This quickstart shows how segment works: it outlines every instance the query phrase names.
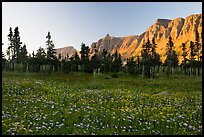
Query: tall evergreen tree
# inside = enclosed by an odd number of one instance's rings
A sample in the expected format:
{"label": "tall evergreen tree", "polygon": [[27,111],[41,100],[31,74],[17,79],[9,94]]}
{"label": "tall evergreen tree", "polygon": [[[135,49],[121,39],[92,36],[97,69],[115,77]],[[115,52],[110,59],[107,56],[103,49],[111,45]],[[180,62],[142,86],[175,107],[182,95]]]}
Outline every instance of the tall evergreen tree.
{"label": "tall evergreen tree", "polygon": [[128,73],[131,74],[135,75],[133,74],[135,74],[136,66],[136,62],[135,62],[133,57],[129,57],[131,58],[127,59],[127,65],[126,63]]}
{"label": "tall evergreen tree", "polygon": [[137,55],[136,68],[136,74],[138,75],[142,74],[142,67],[141,60],[139,55]]}
{"label": "tall evergreen tree", "polygon": [[26,44],[24,44],[22,48],[21,46],[20,49],[19,58],[21,62],[25,62],[27,57],[28,57],[27,54],[28,54],[26,46]]}
{"label": "tall evergreen tree", "polygon": [[194,42],[195,46],[196,56],[197,56],[197,60],[200,61],[200,51],[201,47],[199,34],[197,29],[196,31],[195,34],[195,44]]}
{"label": "tall evergreen tree", "polygon": [[90,64],[92,73],[95,69],[97,72],[98,72],[101,66],[102,62],[100,55],[96,49],[94,53],[95,54],[91,57]]}
{"label": "tall evergreen tree", "polygon": [[107,53],[109,52],[105,49],[104,48],[101,54],[102,54],[102,62],[101,66],[102,72],[106,72],[104,73],[109,72],[110,72],[111,62],[111,57],[110,53]]}
{"label": "tall evergreen tree", "polygon": [[189,74],[192,73],[194,74],[192,75],[196,75],[196,62],[195,58],[196,54],[196,50],[194,42],[190,41],[190,60],[189,65],[191,68],[191,70]]}
{"label": "tall evergreen tree", "polygon": [[13,40],[13,35],[12,28],[10,27],[8,36],[9,44],[7,51],[8,60],[11,61],[9,60],[13,59],[14,55],[14,51]]}
{"label": "tall evergreen tree", "polygon": [[156,51],[157,45],[156,47],[155,38],[152,39],[151,50],[151,66],[153,67],[152,70],[152,74],[154,78],[155,76],[154,77],[155,73],[155,68],[157,65],[157,72],[159,72],[160,64],[161,66],[160,56]]}
{"label": "tall evergreen tree", "polygon": [[14,52],[14,58],[16,58],[18,63],[19,61],[20,63],[19,56],[20,50],[22,42],[20,40],[20,36],[19,29],[17,26],[14,30],[13,40]]}
{"label": "tall evergreen tree", "polygon": [[38,49],[36,54],[37,62],[37,67],[38,71],[43,70],[42,66],[45,64],[46,60],[46,55],[45,51],[42,47],[38,47],[40,48]]}
{"label": "tall evergreen tree", "polygon": [[149,37],[147,41],[145,44],[145,40],[143,43],[141,53],[142,58],[141,63],[143,67],[143,68],[142,72],[143,70],[143,75],[148,78],[150,78],[151,74],[150,75],[151,60],[151,51],[150,53],[151,49],[151,44],[149,39]]}
{"label": "tall evergreen tree", "polygon": [[78,72],[79,71],[80,59],[80,58],[77,52],[75,52],[70,59],[72,67],[72,71],[77,71]]}
{"label": "tall evergreen tree", "polygon": [[80,50],[81,56],[81,64],[80,62],[81,66],[82,71],[86,72],[90,72],[91,70],[90,69],[89,54],[90,48],[87,46],[82,42],[81,47],[81,52]]}
{"label": "tall evergreen tree", "polygon": [[23,68],[22,67],[23,71],[26,71],[27,61],[27,56],[28,58],[27,53],[28,53],[26,48],[26,44],[24,44],[23,47],[20,47],[19,60]]}
{"label": "tall evergreen tree", "polygon": [[200,54],[201,46],[199,34],[197,29],[196,31],[195,34],[195,49],[197,58],[196,65],[198,71],[198,75],[200,75],[200,68],[202,67],[200,59]]}
{"label": "tall evergreen tree", "polygon": [[120,53],[118,53],[117,49],[114,54],[112,56],[111,68],[112,72],[119,72],[121,70],[122,66],[122,61]]}
{"label": "tall evergreen tree", "polygon": [[49,31],[47,37],[46,35],[47,41],[46,40],[47,52],[47,59],[49,60],[53,60],[56,58],[56,54],[55,56],[56,52],[56,49],[53,47],[55,47],[52,40],[51,41],[51,36]]}
{"label": "tall evergreen tree", "polygon": [[182,52],[183,60],[181,65],[183,66],[184,74],[187,74],[187,69],[186,71],[187,67],[187,60],[186,56],[187,58],[186,44],[184,43],[182,43]]}
{"label": "tall evergreen tree", "polygon": [[47,50],[47,59],[46,57],[47,61],[47,65],[48,63],[50,67],[49,68],[50,73],[52,71],[54,71],[58,69],[58,61],[56,55],[56,49],[54,47],[53,41],[51,40],[51,36],[49,31],[47,37],[46,35],[47,41],[46,40]]}
{"label": "tall evergreen tree", "polygon": [[17,65],[18,67],[18,64],[15,63],[19,63],[21,62],[19,58],[19,55],[21,47],[22,42],[20,40],[20,36],[19,29],[17,26],[14,30],[14,34],[13,35],[12,29],[10,26],[8,37],[9,43],[10,41],[9,46],[7,50],[7,54],[9,57],[9,61],[11,66],[11,70],[15,71],[14,70],[14,67]]}
{"label": "tall evergreen tree", "polygon": [[170,35],[169,40],[167,44],[167,52],[166,53],[167,57],[165,61],[165,65],[167,66],[167,74],[170,74],[168,73],[172,74],[173,72],[173,70],[172,69],[178,66],[178,58],[176,52],[173,48],[174,44]]}

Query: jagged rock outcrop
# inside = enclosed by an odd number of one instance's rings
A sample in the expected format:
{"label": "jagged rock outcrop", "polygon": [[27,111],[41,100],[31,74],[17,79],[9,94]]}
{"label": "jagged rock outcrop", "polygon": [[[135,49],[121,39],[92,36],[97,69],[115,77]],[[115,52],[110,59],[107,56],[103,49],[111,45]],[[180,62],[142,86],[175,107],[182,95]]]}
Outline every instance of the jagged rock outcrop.
{"label": "jagged rock outcrop", "polygon": [[[133,56],[135,57],[140,56],[141,53],[140,53],[143,42],[147,40],[149,37],[150,41],[154,36],[157,46],[157,50],[156,50],[160,55],[163,62],[165,60],[166,44],[168,41],[169,36],[171,36],[173,40],[174,44],[174,47],[178,55],[181,55],[181,47],[180,47],[182,43],[186,43],[187,45],[187,52],[189,49],[189,45],[190,41],[195,41],[195,34],[196,28],[198,31],[200,35],[201,33],[202,29],[202,14],[194,14],[189,16],[184,19],[180,17],[172,20],[166,19],[157,19],[155,23],[151,26],[144,32],[142,34],[137,36],[135,35],[124,37],[115,37],[111,36],[108,34],[97,42],[92,43],[90,48],[93,54],[94,52],[94,48],[98,49],[99,52],[105,49],[109,52],[112,53],[116,50],[121,54],[123,59],[130,58],[128,57]],[[179,57],[180,63],[181,61],[181,57]],[[201,35],[200,36],[201,41],[202,43],[202,40]]]}

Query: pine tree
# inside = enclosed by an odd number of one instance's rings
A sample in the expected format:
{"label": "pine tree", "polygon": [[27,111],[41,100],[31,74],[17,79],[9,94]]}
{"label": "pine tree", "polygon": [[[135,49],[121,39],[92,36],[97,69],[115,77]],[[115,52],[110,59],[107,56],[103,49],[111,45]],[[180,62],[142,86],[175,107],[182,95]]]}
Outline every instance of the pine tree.
{"label": "pine tree", "polygon": [[111,57],[110,53],[107,53],[109,52],[105,49],[104,48],[101,54],[102,54],[102,65],[101,63],[102,72],[110,72],[111,61]]}
{"label": "pine tree", "polygon": [[11,61],[9,60],[13,59],[14,55],[14,51],[13,42],[13,35],[12,28],[10,27],[8,36],[9,44],[7,51],[8,60]]}
{"label": "pine tree", "polygon": [[34,51],[33,50],[32,55],[30,53],[27,60],[28,62],[28,70],[31,71],[38,72],[39,71],[37,66],[38,62],[37,63],[37,58]]}
{"label": "pine tree", "polygon": [[169,40],[167,44],[167,52],[166,53],[167,57],[165,61],[165,65],[167,66],[167,74],[170,74],[168,73],[172,74],[173,72],[173,70],[172,69],[178,66],[178,58],[176,52],[173,48],[174,44],[170,35]]}
{"label": "pine tree", "polygon": [[38,51],[37,49],[36,57],[41,60],[45,60],[46,55],[45,50],[41,47],[39,47]]}
{"label": "pine tree", "polygon": [[136,74],[138,75],[142,74],[142,66],[140,56],[138,54],[137,58],[136,67]]}
{"label": "pine tree", "polygon": [[128,73],[131,74],[133,74],[134,76],[135,72],[136,62],[135,62],[133,57],[129,57],[131,58],[127,59],[127,65],[126,63]]}
{"label": "pine tree", "polygon": [[118,53],[117,49],[114,54],[112,56],[111,68],[112,72],[119,72],[121,70],[122,66],[122,61],[120,53]]}
{"label": "pine tree", "polygon": [[21,47],[22,42],[20,40],[20,34],[18,29],[20,28],[16,27],[14,30],[14,34],[13,35],[12,29],[10,26],[8,37],[9,43],[10,41],[9,46],[7,50],[7,54],[9,57],[9,61],[11,65],[11,70],[15,71],[14,70],[14,67],[16,63],[20,63],[21,62],[19,58],[19,55]]}
{"label": "pine tree", "polygon": [[190,60],[189,65],[191,68],[191,73],[193,73],[193,75],[196,75],[196,66],[195,68],[196,64],[195,58],[196,54],[196,50],[194,42],[190,41]]}
{"label": "pine tree", "polygon": [[56,52],[56,49],[54,49],[54,45],[52,39],[51,41],[51,36],[49,31],[47,37],[46,35],[47,41],[46,40],[47,50],[47,59],[49,60],[53,60],[56,58],[56,54],[55,56]]}
{"label": "pine tree", "polygon": [[26,44],[24,44],[22,48],[21,46],[20,49],[19,58],[21,62],[25,62],[27,57],[27,53],[28,53],[26,48]]}
{"label": "pine tree", "polygon": [[150,75],[151,60],[151,54],[150,52],[151,48],[151,44],[149,39],[149,37],[147,41],[145,44],[145,40],[143,43],[141,53],[142,59],[141,63],[143,67],[143,68],[142,72],[143,70],[143,75],[148,78],[150,78],[151,74]]}
{"label": "pine tree", "polygon": [[20,47],[19,60],[21,64],[22,66],[23,64],[22,68],[23,66],[23,71],[26,71],[27,61],[27,56],[28,58],[27,53],[28,53],[26,48],[26,44],[24,44],[23,47]]}
{"label": "pine tree", "polygon": [[14,53],[13,38],[13,32],[11,27],[10,27],[8,36],[9,44],[8,48],[6,52],[6,53],[8,57],[9,65],[10,70],[14,70],[14,63],[12,61],[14,58]]}
{"label": "pine tree", "polygon": [[198,70],[198,77],[200,74],[200,68],[202,67],[200,59],[200,53],[201,45],[199,35],[198,30],[196,30],[195,35],[195,49],[197,58],[196,65],[196,66]]}
{"label": "pine tree", "polygon": [[184,43],[183,42],[181,46],[182,48],[182,52],[183,60],[181,64],[183,68],[184,72],[184,74],[187,74],[187,60],[186,56],[187,58],[186,44]]}
{"label": "pine tree", "polygon": [[77,71],[78,73],[79,70],[80,60],[79,56],[77,52],[75,52],[70,59],[72,67],[72,71]]}
{"label": "pine tree", "polygon": [[161,66],[160,56],[157,52],[156,54],[156,48],[157,48],[154,37],[152,40],[151,49],[151,60],[152,72],[152,76],[155,77],[154,74],[155,76],[155,68],[157,65],[157,72],[159,72],[160,64]]}
{"label": "pine tree", "polygon": [[49,31],[47,37],[46,35],[47,41],[46,40],[47,50],[47,59],[46,57],[47,61],[47,65],[48,63],[50,67],[49,69],[50,73],[52,70],[53,72],[58,69],[58,61],[56,55],[56,49],[54,49],[54,45],[52,39],[51,41],[51,36]]}
{"label": "pine tree", "polygon": [[200,62],[200,51],[201,47],[199,34],[197,29],[196,31],[195,34],[195,49],[198,62],[199,60]]}
{"label": "pine tree", "polygon": [[45,51],[42,47],[38,47],[40,48],[38,49],[36,54],[37,62],[38,68],[37,66],[38,70],[39,71],[43,68],[40,66],[43,66],[45,64],[46,60],[46,55]]}
{"label": "pine tree", "polygon": [[90,61],[91,65],[90,63],[91,69],[92,73],[95,69],[97,72],[98,73],[102,63],[100,56],[100,55],[96,49],[95,50],[94,55],[92,56]]}
{"label": "pine tree", "polygon": [[81,56],[81,63],[80,63],[82,66],[81,65],[82,71],[86,72],[90,72],[91,71],[90,68],[89,56],[89,52],[90,50],[88,46],[86,46],[82,41],[81,48],[81,52],[80,50]]}
{"label": "pine tree", "polygon": [[22,42],[20,40],[20,36],[19,29],[17,26],[14,30],[13,40],[14,54],[14,58],[17,59],[18,64],[20,62],[19,57],[20,50]]}

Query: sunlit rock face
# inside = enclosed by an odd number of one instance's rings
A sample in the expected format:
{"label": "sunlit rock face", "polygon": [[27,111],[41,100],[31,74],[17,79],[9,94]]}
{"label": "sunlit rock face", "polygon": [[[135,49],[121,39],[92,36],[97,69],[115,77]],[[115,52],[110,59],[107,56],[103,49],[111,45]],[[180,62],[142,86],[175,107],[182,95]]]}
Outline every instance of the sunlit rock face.
{"label": "sunlit rock face", "polygon": [[[200,38],[200,42],[202,43],[201,30],[202,32],[202,14],[194,14],[189,16],[188,16],[184,19],[180,17],[177,18],[172,20],[166,19],[156,19],[156,22],[146,30],[146,31],[139,35],[134,35],[123,37],[117,37],[111,36],[108,34],[104,37],[96,42],[93,42],[90,47],[91,54],[94,54],[95,49],[97,49],[97,51],[102,52],[105,48],[109,53],[113,53],[117,50],[122,56],[122,60],[130,57],[131,56],[136,57],[141,55],[142,44],[149,38],[150,42],[154,36],[155,40],[157,47],[156,51],[160,54],[162,62],[163,61],[164,61],[166,57],[165,55],[166,51],[166,43],[168,42],[168,38],[171,36],[174,43],[174,47],[176,51],[179,56],[180,63],[182,59],[181,54],[181,45],[182,43],[186,43],[187,49],[188,52],[189,50],[189,45],[190,41],[195,41],[195,31],[198,30]],[[137,27],[134,28],[137,29]]]}
{"label": "sunlit rock face", "polygon": [[75,48],[71,46],[67,46],[62,48],[57,48],[56,53],[57,51],[56,55],[58,58],[60,53],[61,54],[61,58],[64,59],[66,57],[70,58],[75,52],[79,52],[75,49],[73,49]]}

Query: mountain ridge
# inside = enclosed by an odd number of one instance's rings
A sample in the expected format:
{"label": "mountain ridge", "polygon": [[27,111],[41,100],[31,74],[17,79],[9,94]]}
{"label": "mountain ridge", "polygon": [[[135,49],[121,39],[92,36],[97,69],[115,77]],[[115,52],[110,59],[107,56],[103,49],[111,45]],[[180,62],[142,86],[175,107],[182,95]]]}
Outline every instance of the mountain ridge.
{"label": "mountain ridge", "polygon": [[[94,49],[97,49],[97,51],[102,52],[105,48],[109,53],[113,53],[117,50],[121,55],[124,60],[132,56],[135,58],[141,55],[140,50],[141,52],[143,42],[148,40],[146,39],[150,38],[150,42],[154,36],[157,46],[156,53],[157,51],[160,55],[163,62],[165,61],[166,44],[168,41],[169,36],[171,36],[174,43],[174,46],[176,51],[178,55],[181,55],[181,47],[180,47],[182,43],[186,43],[187,47],[187,51],[189,51],[189,45],[190,41],[195,41],[195,31],[198,30],[199,34],[201,34],[202,28],[202,14],[193,14],[191,15],[190,15],[185,18],[179,17],[171,20],[169,19],[156,19],[155,23],[151,25],[148,29],[141,34],[139,35],[132,35],[121,37],[115,37],[110,35],[109,33],[102,38],[100,39],[96,42],[94,42],[89,46],[91,55],[95,54]],[[181,57],[179,57],[179,61],[181,62]],[[202,38],[200,35],[201,42],[202,44]],[[186,57],[189,58],[189,56]]]}

